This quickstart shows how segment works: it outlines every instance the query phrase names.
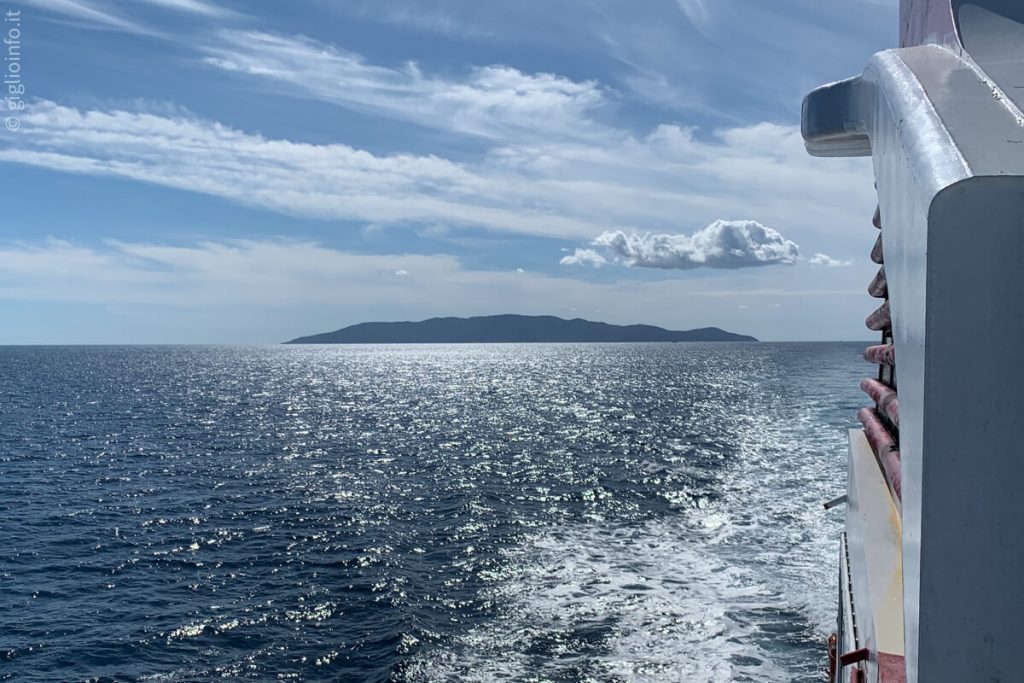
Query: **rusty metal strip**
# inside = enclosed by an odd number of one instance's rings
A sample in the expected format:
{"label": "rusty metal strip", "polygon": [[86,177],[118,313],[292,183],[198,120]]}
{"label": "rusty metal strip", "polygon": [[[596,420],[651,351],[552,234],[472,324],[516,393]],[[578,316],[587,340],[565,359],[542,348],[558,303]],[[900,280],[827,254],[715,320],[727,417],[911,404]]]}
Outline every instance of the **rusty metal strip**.
{"label": "rusty metal strip", "polygon": [[898,447],[893,437],[886,428],[872,408],[862,408],[858,413],[858,418],[864,427],[866,437],[882,469],[888,484],[896,500],[901,502],[901,461]]}
{"label": "rusty metal strip", "polygon": [[906,683],[906,676],[905,659],[903,655],[899,655],[882,652],[878,652],[877,657],[878,679],[879,683]]}
{"label": "rusty metal strip", "polygon": [[866,318],[865,323],[868,329],[879,331],[889,330],[892,326],[889,301],[886,301]]}
{"label": "rusty metal strip", "polygon": [[876,379],[870,378],[865,378],[860,382],[860,387],[876,404],[878,408],[884,415],[888,417],[895,427],[899,428],[899,406],[897,393],[892,389],[883,383]]}
{"label": "rusty metal strip", "polygon": [[872,249],[871,254],[871,260],[877,264],[884,264],[884,258],[881,233],[880,233]]}
{"label": "rusty metal strip", "polygon": [[895,366],[895,347],[892,343],[868,347],[864,352],[864,356],[867,361],[873,363],[892,367]]}
{"label": "rusty metal strip", "polygon": [[883,265],[878,271],[868,287],[868,292],[872,297],[885,299],[888,298],[888,292],[886,275],[884,267]]}

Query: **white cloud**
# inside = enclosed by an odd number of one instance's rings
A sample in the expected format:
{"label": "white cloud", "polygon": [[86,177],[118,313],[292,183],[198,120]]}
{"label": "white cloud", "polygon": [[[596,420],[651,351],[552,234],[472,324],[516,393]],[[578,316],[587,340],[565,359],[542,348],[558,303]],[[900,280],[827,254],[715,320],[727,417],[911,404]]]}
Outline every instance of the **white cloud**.
{"label": "white cloud", "polygon": [[150,4],[182,12],[211,17],[217,17],[221,18],[235,15],[234,11],[219,6],[214,3],[203,0],[136,0]]}
{"label": "white cloud", "polygon": [[343,144],[312,144],[251,134],[185,113],[144,113],[116,110],[79,110],[39,100],[26,109],[18,135],[0,133],[0,160],[83,174],[114,176],[207,194],[282,213],[385,225],[412,222],[433,226],[459,226],[577,240],[624,226],[660,233],[670,232],[682,217],[702,224],[738,207],[766,224],[783,224],[797,243],[812,235],[856,244],[857,211],[874,205],[867,165],[861,160],[815,160],[805,154],[798,128],[768,124],[721,130],[702,140],[690,129],[664,124],[642,138],[610,129],[599,141],[567,141],[554,134],[550,139],[504,143],[472,161],[459,163],[431,155],[378,155]]}
{"label": "white cloud", "polygon": [[151,32],[139,24],[85,0],[23,0],[26,4],[84,22],[112,28],[131,33],[147,33]]}
{"label": "white cloud", "polygon": [[[870,193],[867,163],[862,160],[813,160],[805,153],[798,127],[766,123],[723,129],[696,138],[694,128],[663,123],[646,134],[612,126],[603,115],[618,97],[611,89],[592,81],[577,82],[556,74],[529,74],[507,66],[478,67],[463,73],[426,74],[412,61],[398,68],[369,63],[362,55],[304,37],[238,30],[222,32],[199,47],[209,65],[287,87],[282,91],[461,135],[475,136],[495,145],[483,158],[483,165],[515,174],[501,179],[503,193],[514,193],[564,215],[565,205],[580,217],[605,227],[627,225],[654,231],[670,230],[682,214],[705,223],[741,204],[745,212],[769,223],[792,225],[793,206],[801,206],[801,214],[826,226],[828,206],[850,205]],[[636,62],[625,80],[674,106],[691,110],[699,97],[696,89],[671,88],[661,75]],[[696,23],[706,24],[711,16],[706,0],[677,0],[680,8]],[[843,181],[853,192],[837,201]],[[492,189],[481,182],[472,192]],[[416,12],[429,10],[427,5],[417,3]],[[568,233],[553,228],[549,234],[562,236]],[[817,172],[827,164],[829,173]]]}
{"label": "white cloud", "polygon": [[218,124],[183,116],[164,116],[117,111],[79,111],[43,101],[37,102],[22,116],[22,129],[12,139],[19,145],[0,147],[0,160],[83,174],[116,176],[228,198],[245,204],[296,215],[386,223],[413,221],[436,222],[542,235],[581,235],[593,229],[592,224],[567,212],[554,213],[534,205],[514,189],[514,177],[508,183],[497,173],[483,174],[434,156],[396,155],[381,157],[344,145],[317,145],[262,138]]}
{"label": "white cloud", "polygon": [[222,31],[215,40],[201,47],[208,65],[289,86],[287,92],[430,127],[495,139],[516,138],[554,132],[575,138],[600,128],[585,118],[588,113],[604,104],[603,91],[594,81],[578,82],[549,73],[527,74],[508,66],[476,67],[458,79],[426,75],[412,61],[397,69],[368,63],[360,55],[300,36],[287,36],[255,31]]}
{"label": "white cloud", "polygon": [[[593,245],[602,249],[615,261],[633,267],[688,270],[698,268],[735,269],[776,264],[794,265],[800,258],[799,249],[796,243],[783,237],[778,231],[751,220],[733,221],[717,220],[693,234],[627,234],[621,230],[604,232],[593,241]],[[603,265],[607,261],[602,255],[592,249],[577,249],[575,255],[561,259],[562,265]]]}
{"label": "white cloud", "polygon": [[[898,23],[898,12],[891,9],[899,0],[864,0],[854,3],[791,0],[771,3],[764,0],[681,0],[658,2],[595,2],[591,0],[560,0],[534,4],[519,0],[489,0],[484,3],[468,3],[463,0],[390,0],[386,2],[335,2],[336,11],[361,18],[372,15],[379,21],[400,21],[405,26],[471,37],[494,34],[486,43],[490,48],[498,41],[529,49],[536,45],[573,55],[599,55],[599,61],[618,60],[615,77],[628,88],[640,81],[643,92],[662,107],[678,103],[677,111],[701,111],[720,121],[733,115],[744,121],[761,116],[775,120],[799,114],[799,101],[810,87],[861,71],[869,54],[892,46],[892,30]],[[634,69],[645,77],[634,80]]]}
{"label": "white cloud", "polygon": [[563,257],[560,261],[560,265],[588,265],[594,267],[604,266],[607,262],[603,256],[591,249],[583,249],[577,248],[573,254]]}
{"label": "white cloud", "polygon": [[[24,3],[86,25],[109,28],[129,33],[154,36],[159,35],[159,31],[127,17],[122,13],[125,3],[118,4],[110,1],[80,0],[23,0]],[[137,5],[148,5],[198,16],[223,19],[242,15],[206,0],[135,0]]]}
{"label": "white cloud", "polygon": [[[731,268],[793,261],[798,242],[812,241],[836,250],[858,249],[858,212],[874,205],[868,163],[860,159],[820,160],[806,156],[798,128],[767,123],[705,132],[668,123],[641,134],[597,121],[608,91],[602,86],[549,74],[529,74],[504,66],[479,67],[458,75],[426,75],[413,63],[397,69],[371,64],[358,55],[306,39],[251,32],[223,32],[206,44],[204,55],[216,66],[299,89],[310,97],[475,137],[487,149],[460,162],[429,154],[378,154],[344,144],[314,144],[242,131],[173,107],[79,110],[42,100],[31,103],[17,135],[0,134],[0,160],[72,173],[118,177],[206,194],[284,214],[357,222],[377,228],[410,223],[434,236],[454,240],[465,237],[452,228],[517,233],[577,241],[601,234],[597,243],[561,259],[566,264],[616,261],[645,268]],[[672,234],[682,220],[700,225],[737,210],[769,225],[786,225],[787,240],[769,229],[715,224],[693,235]],[[200,0],[146,0],[202,13]],[[377,269],[390,274],[402,267]]]}
{"label": "white cloud", "polygon": [[852,265],[852,261],[846,260],[846,261],[835,259],[825,254],[819,252],[814,254],[808,261],[812,266],[821,266],[833,268],[836,267],[844,267]]}

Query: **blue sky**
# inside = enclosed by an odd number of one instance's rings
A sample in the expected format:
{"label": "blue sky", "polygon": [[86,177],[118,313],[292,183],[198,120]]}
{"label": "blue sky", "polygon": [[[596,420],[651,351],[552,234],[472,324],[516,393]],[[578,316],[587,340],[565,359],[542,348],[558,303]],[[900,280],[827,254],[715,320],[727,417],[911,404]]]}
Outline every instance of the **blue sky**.
{"label": "blue sky", "polygon": [[767,339],[861,339],[869,300],[872,182],[868,160],[810,159],[799,138],[799,101],[810,87],[859,72],[871,54],[897,43],[897,0],[576,0],[468,2],[464,0],[236,2],[219,0],[32,0],[5,5],[7,112],[0,143],[0,343],[269,343],[365,321],[513,312],[690,328],[713,325]]}

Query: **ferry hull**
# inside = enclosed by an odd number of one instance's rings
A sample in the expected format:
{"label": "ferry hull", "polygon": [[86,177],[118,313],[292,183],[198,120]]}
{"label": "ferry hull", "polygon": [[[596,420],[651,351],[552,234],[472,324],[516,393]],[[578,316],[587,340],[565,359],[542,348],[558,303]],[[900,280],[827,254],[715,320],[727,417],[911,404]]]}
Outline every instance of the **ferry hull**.
{"label": "ferry hull", "polygon": [[1024,624],[1019,617],[1019,574],[1024,562],[1024,522],[1017,489],[1024,476],[1017,422],[1024,413],[1024,355],[1019,352],[1024,333],[1024,230],[1024,4],[1016,0],[904,0],[902,11],[903,47],[874,55],[861,75],[817,89],[804,100],[803,133],[809,154],[820,156],[871,155],[878,194],[877,238],[865,224],[865,248],[883,269],[865,292],[884,301],[866,323],[882,337],[865,355],[878,369],[864,384],[868,406],[859,415],[865,429],[851,434],[844,553],[840,563],[841,593],[835,680],[955,682],[1020,680],[1017,650],[1024,639]]}

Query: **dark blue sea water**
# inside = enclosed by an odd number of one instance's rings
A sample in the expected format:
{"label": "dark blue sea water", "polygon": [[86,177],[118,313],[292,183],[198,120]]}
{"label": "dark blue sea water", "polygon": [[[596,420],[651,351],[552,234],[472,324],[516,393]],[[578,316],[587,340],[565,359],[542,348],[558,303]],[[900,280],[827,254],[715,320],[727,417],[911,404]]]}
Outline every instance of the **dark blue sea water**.
{"label": "dark blue sea water", "polygon": [[569,344],[549,345],[277,347],[0,347],[0,681],[209,681],[221,679],[315,681],[819,681],[834,606],[837,518],[822,512],[820,502],[843,491],[845,432],[862,400],[857,391],[862,344]]}

